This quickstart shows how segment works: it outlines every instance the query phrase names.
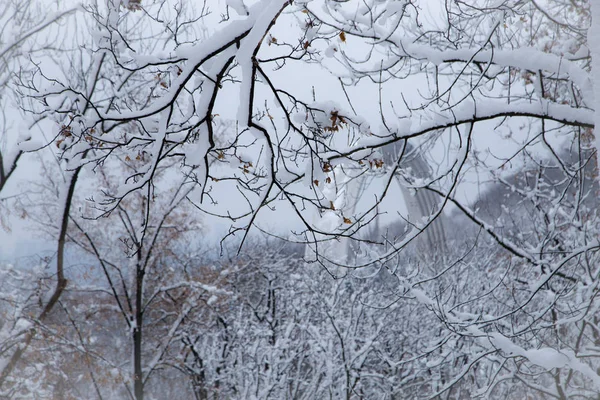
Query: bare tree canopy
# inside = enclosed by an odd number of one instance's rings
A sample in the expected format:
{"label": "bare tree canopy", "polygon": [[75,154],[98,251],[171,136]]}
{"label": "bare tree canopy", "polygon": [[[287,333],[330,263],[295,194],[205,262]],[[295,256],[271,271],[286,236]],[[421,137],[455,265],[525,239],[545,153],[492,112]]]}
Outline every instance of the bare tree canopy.
{"label": "bare tree canopy", "polygon": [[26,228],[53,245],[54,252],[32,259],[0,260],[0,399],[114,399],[335,399],[596,398],[600,390],[600,321],[598,315],[600,228],[596,122],[600,119],[600,5],[590,0],[201,0],[87,0],[82,3],[6,0],[0,3],[0,223],[8,239],[29,243]]}

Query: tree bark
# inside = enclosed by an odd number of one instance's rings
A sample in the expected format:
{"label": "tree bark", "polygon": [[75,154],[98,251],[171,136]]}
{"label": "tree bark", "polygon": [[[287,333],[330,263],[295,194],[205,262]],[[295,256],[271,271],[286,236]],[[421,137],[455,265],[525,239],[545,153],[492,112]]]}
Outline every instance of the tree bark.
{"label": "tree bark", "polygon": [[[143,334],[142,330],[143,316],[142,308],[144,269],[139,261],[136,268],[136,288],[135,311],[135,325],[132,331],[133,345],[133,363],[134,395],[136,400],[143,400],[144,395],[143,388],[142,353],[142,344]],[[137,251],[139,255],[142,251]]]}

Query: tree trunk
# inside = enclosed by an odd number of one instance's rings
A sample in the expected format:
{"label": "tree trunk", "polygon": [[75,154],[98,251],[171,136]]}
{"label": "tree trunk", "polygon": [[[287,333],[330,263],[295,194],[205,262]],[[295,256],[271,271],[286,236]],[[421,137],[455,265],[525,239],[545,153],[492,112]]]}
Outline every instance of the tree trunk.
{"label": "tree trunk", "polygon": [[132,331],[133,345],[133,367],[134,389],[134,395],[136,400],[143,400],[144,395],[143,390],[142,355],[142,325],[143,319],[142,304],[143,282],[144,272],[142,267],[138,261],[136,275],[136,288],[135,311],[135,324]]}

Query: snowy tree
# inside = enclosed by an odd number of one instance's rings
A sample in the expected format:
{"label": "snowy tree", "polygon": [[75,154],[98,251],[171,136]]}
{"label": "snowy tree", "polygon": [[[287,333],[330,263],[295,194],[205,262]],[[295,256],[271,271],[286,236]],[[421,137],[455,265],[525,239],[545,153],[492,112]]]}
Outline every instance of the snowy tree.
{"label": "snowy tree", "polygon": [[[13,207],[14,189],[7,185],[23,157],[24,153],[38,150],[43,143],[34,138],[32,131],[38,121],[32,120],[30,125],[24,114],[20,113],[21,118],[12,118],[11,113],[19,113],[19,87],[23,79],[30,75],[29,57],[46,52],[63,36],[59,33],[53,37],[47,36],[51,26],[55,25],[66,16],[73,13],[73,9],[61,9],[55,4],[45,4],[45,13],[40,13],[41,5],[33,1],[20,2],[8,0],[0,4],[0,108],[2,115],[0,120],[0,225],[2,229],[10,230],[9,216]],[[40,309],[30,309],[27,313],[37,313],[37,320],[44,320],[56,304],[65,286],[63,271],[64,238],[66,233],[66,211],[63,215],[64,224],[57,241],[57,258],[54,270],[56,277],[55,287],[51,296],[44,296],[41,289],[50,290],[40,281],[48,274],[40,272],[29,275],[30,282],[24,282],[26,278],[17,279],[15,270],[7,266],[5,272],[7,296],[9,308],[3,311],[8,315],[12,314],[12,318],[8,317],[3,325],[3,340],[7,341],[0,354],[0,392],[6,390],[14,395],[21,390],[19,383],[6,388],[5,383],[11,376],[16,364],[36,333],[30,315],[21,315],[28,306],[28,301],[22,301],[37,297],[41,303],[45,302]],[[71,194],[65,193],[62,199],[62,209],[69,210]],[[14,284],[20,280],[24,281],[23,285]],[[32,292],[33,287],[39,288]],[[13,338],[10,332],[15,333]]]}
{"label": "snowy tree", "polygon": [[[42,55],[33,54],[14,84],[21,109],[33,121],[45,121],[48,136],[30,137],[3,161],[2,186],[22,151],[50,149],[63,174],[36,183],[53,189],[58,208],[47,207],[44,222],[58,238],[56,290],[48,305],[55,305],[67,282],[62,267],[67,236],[96,260],[125,321],[131,326],[134,346],[142,343],[140,314],[148,294],[157,307],[152,326],[169,340],[156,347],[162,355],[142,368],[142,351],[134,352],[132,397],[142,399],[144,377],[177,358],[199,399],[213,394],[241,398],[491,397],[506,398],[591,396],[599,390],[597,349],[598,181],[594,64],[591,5],[584,1],[483,0],[473,1],[368,0],[364,1],[306,0],[225,1],[196,7],[168,0],[87,2],[72,20],[68,38]],[[245,252],[252,232],[264,231],[304,245],[306,264],[267,262],[257,268],[242,256],[229,277],[220,276],[218,263],[189,275],[164,276],[160,270],[176,263],[159,240],[171,217],[191,207],[198,213],[194,217],[226,226],[221,243]],[[203,275],[222,284],[238,297],[226,300],[183,288],[204,281]],[[266,222],[276,209],[295,219],[293,233],[272,231]],[[38,31],[47,22],[32,20],[30,28]],[[113,252],[119,236],[123,252]],[[117,233],[115,220],[127,233]]]}

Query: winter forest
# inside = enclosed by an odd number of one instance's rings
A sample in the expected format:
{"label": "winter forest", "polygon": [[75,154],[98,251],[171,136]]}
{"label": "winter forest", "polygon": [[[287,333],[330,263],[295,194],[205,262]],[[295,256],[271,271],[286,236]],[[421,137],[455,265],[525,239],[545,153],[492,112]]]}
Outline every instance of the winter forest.
{"label": "winter forest", "polygon": [[600,180],[598,169],[600,93],[600,1],[594,0],[85,0],[0,0],[0,399],[190,399],[194,400],[241,399],[600,399]]}

